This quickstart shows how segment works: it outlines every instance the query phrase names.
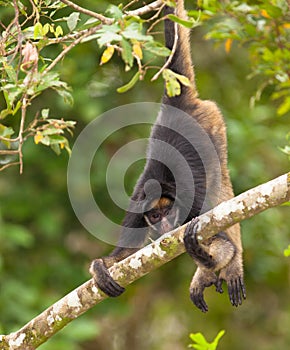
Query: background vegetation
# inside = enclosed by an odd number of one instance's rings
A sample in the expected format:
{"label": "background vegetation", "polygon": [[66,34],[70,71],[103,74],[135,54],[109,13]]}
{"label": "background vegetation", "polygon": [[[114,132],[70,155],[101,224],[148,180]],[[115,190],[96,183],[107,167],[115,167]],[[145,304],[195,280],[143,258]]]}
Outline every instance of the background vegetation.
{"label": "background vegetation", "polygon": [[[120,298],[107,300],[70,325],[40,349],[70,349],[74,350],[107,349],[173,350],[185,349],[189,342],[188,333],[202,332],[208,339],[213,339],[221,329],[227,330],[221,341],[221,349],[285,349],[290,342],[289,258],[283,257],[283,251],[289,243],[289,206],[268,211],[242,224],[248,300],[236,310],[231,307],[226,294],[218,295],[212,288],[205,293],[210,310],[205,316],[191,304],[188,294],[188,286],[195,267],[189,257],[184,255],[133,285]],[[196,69],[197,85],[202,98],[215,100],[223,111],[228,127],[230,169],[236,194],[286,172],[289,167],[288,157],[281,150],[288,151],[286,137],[289,130],[289,64],[289,12],[286,1],[262,1],[236,2],[236,8],[232,2],[196,1],[188,3],[193,18],[201,24],[192,30],[192,53]],[[32,137],[23,144],[24,171],[21,176],[17,167],[6,168],[0,176],[0,333],[11,333],[59,298],[88,278],[88,265],[93,258],[108,253],[112,248],[88,234],[75,217],[69,201],[66,185],[67,153],[57,155],[40,143],[36,145]],[[104,49],[93,39],[76,47],[55,67],[62,80],[72,87],[73,105],[65,103],[62,96],[50,89],[35,98],[29,110],[30,117],[40,110],[49,108],[51,116],[77,121],[72,141],[88,123],[106,110],[128,103],[148,101],[159,102],[163,91],[163,79],[150,83],[150,74],[126,93],[120,94],[115,90],[130,80],[132,73],[125,72],[124,64],[116,54],[110,62],[100,68],[99,63]],[[102,199],[102,206],[118,221],[123,214],[111,209],[111,203],[105,191],[105,177],[106,165],[115,150],[131,139],[146,135],[147,130],[134,130],[120,132],[103,151],[94,164],[92,182],[96,195]],[[2,1],[0,15],[1,23],[6,27],[14,14],[12,1]],[[85,0],[80,5],[100,13],[117,1],[95,1]],[[6,127],[17,129],[20,114],[5,116],[1,122]],[[137,166],[127,173],[128,190],[132,188],[141,166]],[[55,57],[61,47],[49,46],[45,55]],[[2,90],[0,99],[1,111],[7,108]],[[61,17],[69,16],[72,11],[64,7]],[[262,97],[253,104],[258,90]],[[195,12],[199,6],[203,11]],[[251,5],[251,10],[244,8]]]}

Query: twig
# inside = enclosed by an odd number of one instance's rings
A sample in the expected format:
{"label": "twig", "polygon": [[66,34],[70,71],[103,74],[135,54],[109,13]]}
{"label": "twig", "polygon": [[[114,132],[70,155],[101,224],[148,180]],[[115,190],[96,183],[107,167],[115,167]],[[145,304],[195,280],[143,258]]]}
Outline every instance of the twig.
{"label": "twig", "polygon": [[177,47],[178,41],[178,24],[176,23],[174,23],[174,29],[175,33],[174,37],[174,41],[173,45],[172,50],[168,58],[165,63],[159,71],[152,77],[151,81],[154,81],[158,79],[158,78],[162,73],[168,66],[171,62],[175,53]]}
{"label": "twig", "polygon": [[63,3],[71,7],[77,11],[99,20],[104,24],[110,25],[111,24],[114,22],[114,19],[106,17],[102,15],[92,11],[84,8],[68,0],[59,0]]}
{"label": "twig", "polygon": [[157,0],[138,9],[125,12],[127,16],[141,16],[149,12],[157,9],[164,4],[162,0]]}
{"label": "twig", "polygon": [[9,163],[0,167],[0,171],[4,171],[3,170],[13,166],[19,165],[21,163],[17,162],[11,162],[13,163]]}
{"label": "twig", "polygon": [[18,154],[18,150],[0,150],[0,155],[9,155]]}
{"label": "twig", "polygon": [[19,132],[18,136],[19,140],[18,151],[19,155],[20,173],[21,175],[23,172],[23,155],[22,148],[24,140],[23,139],[23,134],[26,116],[27,106],[27,94],[23,95],[21,111],[21,116]]}
{"label": "twig", "polygon": [[79,37],[63,50],[54,60],[43,72],[43,74],[45,74],[55,67],[56,64],[73,48],[82,41],[82,40],[90,35],[94,34],[100,27],[101,26],[99,26],[88,29],[83,35],[82,35]]}

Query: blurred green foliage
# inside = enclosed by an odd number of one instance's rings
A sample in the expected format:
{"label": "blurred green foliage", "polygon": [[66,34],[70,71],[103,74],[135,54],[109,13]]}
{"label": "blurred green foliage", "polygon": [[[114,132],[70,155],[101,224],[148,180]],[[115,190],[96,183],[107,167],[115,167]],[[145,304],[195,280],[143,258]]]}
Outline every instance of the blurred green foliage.
{"label": "blurred green foliage", "polygon": [[[248,299],[237,309],[232,308],[225,293],[221,296],[212,288],[205,292],[210,311],[204,315],[191,304],[188,293],[188,286],[195,267],[190,258],[184,255],[129,287],[122,297],[105,301],[68,326],[40,348],[48,350],[62,349],[81,350],[100,349],[181,350],[187,347],[189,332],[202,332],[206,338],[213,339],[220,329],[227,330],[221,344],[223,349],[259,349],[267,350],[286,349],[290,342],[290,303],[289,296],[290,274],[289,259],[282,254],[289,244],[289,205],[267,211],[242,223],[246,278]],[[288,55],[266,56],[274,61],[264,62],[266,52],[270,50],[274,55],[279,48],[274,32],[267,30],[278,21],[289,24],[289,10],[276,17],[274,7],[284,7],[285,1],[264,1],[232,2],[198,1],[187,4],[202,17],[201,25],[194,29],[192,35],[192,49],[199,91],[202,98],[215,100],[222,110],[228,126],[229,158],[232,179],[236,194],[288,171],[289,161],[279,148],[285,148],[285,138],[289,130],[289,112],[279,117],[277,112],[287,97],[283,95],[279,101],[273,100],[273,94],[287,89],[275,77]],[[7,169],[0,175],[0,333],[8,333],[17,329],[59,298],[89,278],[88,265],[93,258],[108,253],[112,248],[93,237],[81,226],[74,214],[69,201],[66,185],[67,154],[57,155],[29,138],[23,146],[25,172],[20,176],[17,167]],[[131,90],[122,94],[116,92],[117,88],[126,84],[130,78],[121,59],[115,54],[106,65],[99,65],[104,50],[93,40],[76,46],[56,67],[59,78],[71,87],[74,105],[68,105],[54,90],[46,90],[34,99],[29,110],[30,116],[35,116],[39,110],[49,109],[51,115],[68,120],[77,120],[73,138],[91,121],[105,111],[127,103],[149,101],[159,102],[163,91],[163,81],[150,82],[149,74]],[[113,208],[105,187],[106,167],[113,153],[129,140],[148,135],[148,129],[137,130],[131,129],[118,134],[95,160],[92,169],[92,185],[98,198],[102,199],[102,207],[118,222],[123,214]],[[218,38],[219,24],[227,19],[235,22],[245,39],[251,34],[248,45],[238,38],[232,27]],[[85,0],[80,5],[100,13],[109,7],[109,2]],[[127,190],[131,190],[143,165],[138,163],[128,171]],[[233,14],[229,6],[234,3],[255,7],[254,12]],[[13,10],[1,6],[0,19],[5,26],[13,16]],[[273,68],[269,72],[264,70],[253,76],[253,70],[257,73],[258,66],[252,63],[255,57]],[[247,21],[252,18],[265,19],[266,23],[258,33]],[[19,120],[7,115],[5,122],[7,127],[14,127]],[[46,47],[47,54],[54,58],[59,52],[59,47]],[[261,98],[253,106],[250,102],[260,88]],[[265,49],[259,56],[252,55],[255,49]],[[204,37],[217,39],[219,47]],[[286,38],[286,24],[279,38]],[[68,17],[72,11],[64,8],[63,15]],[[4,99],[0,98],[1,110],[5,108]],[[216,10],[209,13],[207,5]],[[109,1],[116,5],[119,1]]]}

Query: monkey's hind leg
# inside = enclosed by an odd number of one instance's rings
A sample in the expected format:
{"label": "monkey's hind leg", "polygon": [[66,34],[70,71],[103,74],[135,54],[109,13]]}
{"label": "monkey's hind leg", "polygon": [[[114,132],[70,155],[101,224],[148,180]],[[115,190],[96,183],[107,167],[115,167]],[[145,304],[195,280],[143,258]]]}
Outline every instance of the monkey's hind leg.
{"label": "monkey's hind leg", "polygon": [[[194,218],[191,222],[187,227],[185,231],[184,238],[184,242],[186,250],[191,257],[196,261],[199,267],[197,269],[192,279],[190,286],[190,297],[193,303],[203,312],[208,312],[208,307],[203,296],[204,289],[214,284],[217,286],[218,280],[216,275],[213,270],[215,263],[211,255],[206,251],[203,248],[198,242],[196,235],[197,229],[198,218]],[[222,292],[221,288],[217,291]]]}
{"label": "monkey's hind leg", "polygon": [[[198,266],[198,268],[192,280],[190,287],[190,295],[194,304],[205,313],[208,309],[203,297],[203,292],[205,288],[215,284],[216,288],[216,292],[222,293],[223,291],[221,286],[223,279],[228,283],[229,268],[235,260],[235,247],[224,232],[219,233],[206,242],[207,245],[199,244],[197,237],[197,225],[198,219],[194,218],[186,228],[184,236],[184,242],[186,250],[190,256],[194,259]],[[240,292],[236,290],[239,286],[235,281],[233,284],[228,284],[229,295],[233,305],[240,300]],[[232,278],[234,274],[239,279],[236,268],[230,273]],[[223,269],[218,279],[215,272]]]}

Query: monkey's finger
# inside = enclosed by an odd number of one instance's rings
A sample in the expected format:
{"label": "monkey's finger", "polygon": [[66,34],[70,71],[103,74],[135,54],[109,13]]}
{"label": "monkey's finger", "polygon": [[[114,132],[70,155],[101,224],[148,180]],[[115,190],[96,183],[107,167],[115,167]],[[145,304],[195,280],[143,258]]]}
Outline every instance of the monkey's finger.
{"label": "monkey's finger", "polygon": [[125,288],[124,288],[117,283],[117,282],[112,279],[109,281],[107,280],[105,284],[101,284],[97,283],[98,287],[106,294],[111,297],[117,297],[122,294],[125,290]]}
{"label": "monkey's finger", "polygon": [[246,299],[246,290],[244,282],[243,277],[239,277],[239,282],[242,293],[243,298]]}
{"label": "monkey's finger", "polygon": [[208,307],[203,297],[203,293],[195,289],[195,290],[190,291],[190,297],[192,301],[195,305],[197,307],[204,313],[208,311]]}
{"label": "monkey's finger", "polygon": [[235,281],[231,280],[227,283],[228,287],[228,293],[230,300],[231,304],[234,306],[238,306],[238,304],[236,300],[236,298],[234,282]]}
{"label": "monkey's finger", "polygon": [[216,291],[222,294],[223,292],[222,286],[223,280],[224,279],[218,279],[216,283],[215,282],[216,290]]}
{"label": "monkey's finger", "polygon": [[91,266],[90,271],[93,277],[95,282],[99,288],[101,290],[106,294],[111,297],[116,297],[123,293],[126,290],[115,281],[114,280],[109,273],[102,260],[101,259],[97,259],[95,260],[94,260]]}
{"label": "monkey's finger", "polygon": [[199,218],[197,217],[191,220],[191,221],[186,228],[184,235],[184,240],[186,240],[188,242],[194,240],[197,245],[198,243],[196,236],[197,228],[197,223],[199,222]]}

